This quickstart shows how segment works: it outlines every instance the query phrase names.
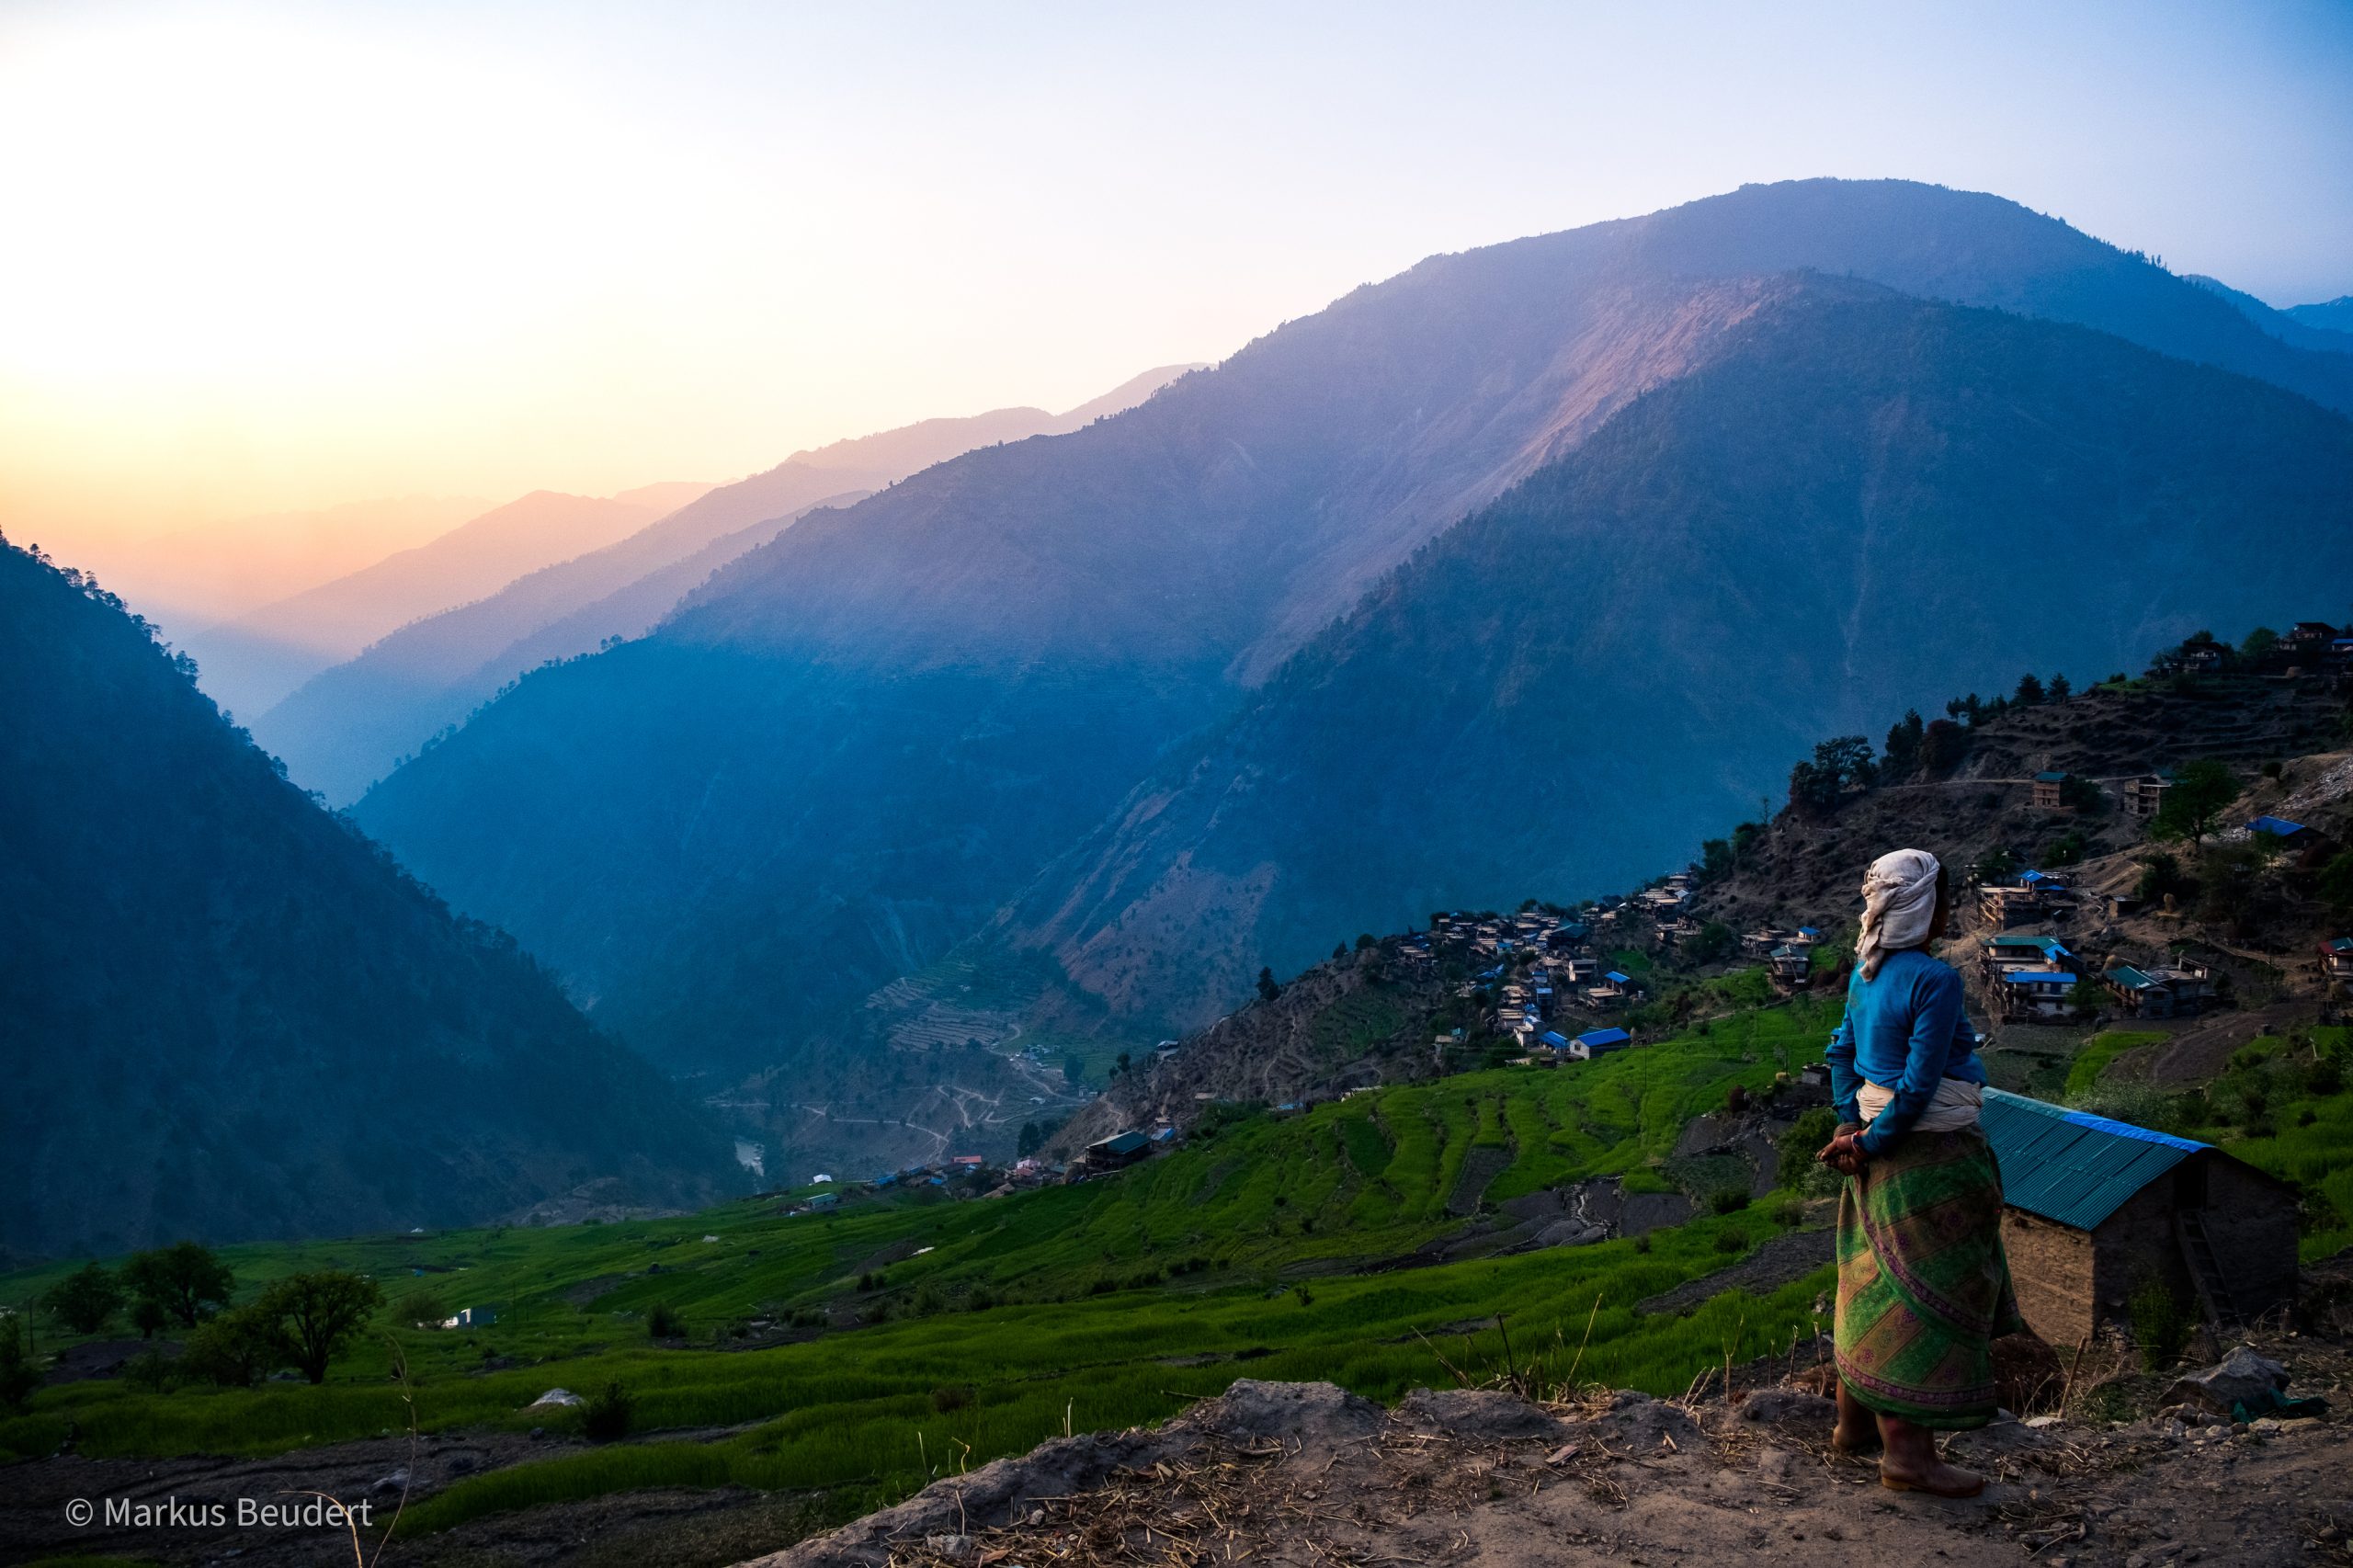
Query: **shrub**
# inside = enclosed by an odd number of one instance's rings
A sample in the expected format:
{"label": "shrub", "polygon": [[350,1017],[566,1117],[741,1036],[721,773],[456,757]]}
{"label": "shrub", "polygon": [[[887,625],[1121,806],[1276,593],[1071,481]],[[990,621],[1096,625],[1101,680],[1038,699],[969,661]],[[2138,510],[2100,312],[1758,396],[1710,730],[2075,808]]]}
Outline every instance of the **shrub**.
{"label": "shrub", "polygon": [[1652,1238],[1647,1233],[1634,1237],[1633,1249],[1637,1254],[1647,1255],[1653,1250]]}
{"label": "shrub", "polygon": [[430,1288],[418,1288],[406,1292],[393,1304],[392,1316],[394,1323],[403,1326],[420,1324],[429,1325],[438,1324],[451,1315],[443,1296]]}
{"label": "shrub", "polygon": [[631,1429],[633,1415],[633,1400],[624,1386],[618,1379],[608,1382],[601,1392],[588,1400],[583,1408],[583,1433],[589,1440],[601,1443],[616,1440],[626,1436]]}
{"label": "shrub", "polygon": [[1750,1195],[1745,1188],[1727,1187],[1717,1189],[1710,1198],[1710,1209],[1717,1215],[1727,1215],[1746,1209],[1750,1202]]}
{"label": "shrub", "polygon": [[1748,1244],[1747,1239],[1742,1233],[1733,1230],[1725,1230],[1717,1234],[1714,1244],[1719,1252],[1733,1254],[1744,1252]]}
{"label": "shrub", "polygon": [[1780,1186],[1806,1193],[1834,1190],[1837,1175],[1813,1158],[1836,1132],[1840,1124],[1836,1113],[1827,1107],[1816,1107],[1802,1113],[1777,1144]]}
{"label": "shrub", "polygon": [[86,1335],[97,1333],[122,1304],[125,1293],[118,1278],[102,1265],[92,1261],[67,1277],[42,1297],[42,1303],[69,1331]]}
{"label": "shrub", "polygon": [[21,1411],[42,1381],[42,1374],[33,1366],[20,1320],[13,1315],[0,1319],[0,1409]]}
{"label": "shrub", "polygon": [[158,1347],[149,1346],[122,1365],[119,1375],[124,1382],[149,1394],[161,1394],[176,1385],[183,1376],[180,1365],[164,1355]]}
{"label": "shrub", "polygon": [[2191,1318],[2169,1287],[2154,1278],[2144,1282],[2128,1300],[2128,1314],[2132,1335],[2150,1370],[2162,1370],[2177,1363],[2187,1343],[2192,1327]]}
{"label": "shrub", "polygon": [[259,1309],[258,1303],[221,1313],[199,1325],[188,1335],[178,1369],[183,1376],[227,1388],[252,1387],[286,1357],[287,1347],[276,1316]]}
{"label": "shrub", "polygon": [[946,1414],[967,1407],[972,1403],[975,1393],[972,1388],[962,1385],[949,1385],[937,1388],[932,1392],[931,1400],[936,1413]]}
{"label": "shrub", "polygon": [[687,1336],[688,1328],[682,1314],[668,1302],[655,1302],[648,1309],[646,1322],[649,1337],[655,1339],[677,1339]]}
{"label": "shrub", "polygon": [[1805,1204],[1801,1199],[1790,1197],[1782,1199],[1775,1205],[1771,1212],[1774,1221],[1785,1228],[1794,1228],[1802,1222],[1805,1217]]}

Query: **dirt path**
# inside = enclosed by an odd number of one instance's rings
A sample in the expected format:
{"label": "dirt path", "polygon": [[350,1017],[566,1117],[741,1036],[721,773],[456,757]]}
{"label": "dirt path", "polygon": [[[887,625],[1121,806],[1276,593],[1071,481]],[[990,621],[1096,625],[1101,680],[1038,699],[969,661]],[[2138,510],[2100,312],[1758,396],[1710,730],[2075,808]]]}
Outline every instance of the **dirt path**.
{"label": "dirt path", "polygon": [[1496,1392],[1417,1392],[1392,1414],[1328,1385],[1244,1382],[1159,1430],[1064,1439],[930,1488],[907,1503],[745,1565],[749,1568],[963,1568],[1049,1562],[1070,1568],[1258,1562],[1324,1568],[1410,1564],[1549,1568],[1552,1565],[1873,1562],[2080,1565],[2345,1563],[2353,1507],[2353,1443],[2342,1425],[2301,1423],[2270,1436],[2210,1437],[2144,1426],[2122,1431],[2006,1423],[1952,1439],[1949,1455],[1993,1478],[1983,1497],[1958,1503],[1883,1489],[1874,1462],[1830,1453],[1828,1402],[1782,1388],[1692,1409],[1629,1393],[1541,1407]]}
{"label": "dirt path", "polygon": [[2106,1075],[2113,1079],[2172,1085],[2205,1082],[2222,1074],[2233,1053],[2256,1038],[2312,1017],[2310,1003],[2288,1002],[2251,1011],[2222,1014],[2200,1019],[2163,1040],[2124,1053],[2109,1065]]}

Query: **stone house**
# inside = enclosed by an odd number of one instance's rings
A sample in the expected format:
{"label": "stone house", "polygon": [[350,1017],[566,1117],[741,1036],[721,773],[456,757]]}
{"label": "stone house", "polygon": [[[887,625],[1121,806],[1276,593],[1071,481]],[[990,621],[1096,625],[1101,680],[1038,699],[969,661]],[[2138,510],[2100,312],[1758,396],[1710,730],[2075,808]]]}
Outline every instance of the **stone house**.
{"label": "stone house", "polygon": [[2032,804],[2037,810],[2056,811],[2063,808],[2063,788],[2069,776],[2063,771],[2045,770],[2035,774],[2032,780]]}
{"label": "stone house", "polygon": [[2205,965],[2185,960],[2170,967],[2118,965],[2105,971],[2101,980],[2117,1003],[2122,1017],[2157,1018],[2195,1016],[2215,999],[2211,971]]}
{"label": "stone house", "polygon": [[2126,812],[2132,817],[2143,819],[2154,817],[2161,808],[2165,792],[2174,784],[2171,773],[2152,773],[2129,780],[2122,786],[2122,798]]}
{"label": "stone house", "polygon": [[2297,1196],[2289,1186],[2209,1145],[1990,1088],[1985,1091],[1981,1123],[2000,1161],[2005,1190],[2003,1238],[2022,1313],[2036,1334],[2063,1353],[2109,1323],[2129,1324],[2131,1297],[2154,1283],[2216,1323],[2240,1323],[2279,1310],[2293,1300],[2297,1278]]}

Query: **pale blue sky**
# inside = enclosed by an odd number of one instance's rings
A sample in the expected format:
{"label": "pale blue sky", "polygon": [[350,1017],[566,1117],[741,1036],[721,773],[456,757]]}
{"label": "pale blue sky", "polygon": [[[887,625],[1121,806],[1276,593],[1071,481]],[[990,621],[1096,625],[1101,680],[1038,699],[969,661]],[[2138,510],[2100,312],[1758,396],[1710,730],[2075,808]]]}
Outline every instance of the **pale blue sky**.
{"label": "pale blue sky", "polygon": [[801,446],[927,415],[1015,403],[1071,405],[1152,363],[1221,358],[1255,335],[1430,254],[1643,211],[1756,181],[1819,175],[1909,177],[1994,191],[2283,304],[2353,291],[2353,5],[1646,6],[494,4],[14,5],[0,10],[0,200],[45,242],[0,261],[0,500],[49,518],[209,514],[420,491],[608,490],[662,478],[732,478]]}

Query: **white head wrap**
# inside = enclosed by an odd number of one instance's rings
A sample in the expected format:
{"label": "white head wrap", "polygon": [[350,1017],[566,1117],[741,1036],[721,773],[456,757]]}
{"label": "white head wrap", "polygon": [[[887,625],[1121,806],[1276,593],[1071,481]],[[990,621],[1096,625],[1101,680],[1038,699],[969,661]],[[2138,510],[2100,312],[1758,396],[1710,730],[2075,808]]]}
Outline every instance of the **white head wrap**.
{"label": "white head wrap", "polygon": [[1860,890],[1866,902],[1856,954],[1865,980],[1874,978],[1887,953],[1921,946],[1927,940],[1935,911],[1939,863],[1928,852],[1907,848],[1890,852],[1874,860],[1866,874]]}

